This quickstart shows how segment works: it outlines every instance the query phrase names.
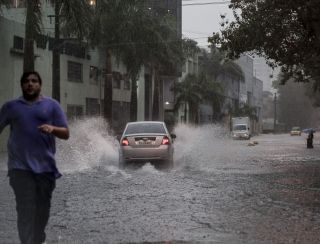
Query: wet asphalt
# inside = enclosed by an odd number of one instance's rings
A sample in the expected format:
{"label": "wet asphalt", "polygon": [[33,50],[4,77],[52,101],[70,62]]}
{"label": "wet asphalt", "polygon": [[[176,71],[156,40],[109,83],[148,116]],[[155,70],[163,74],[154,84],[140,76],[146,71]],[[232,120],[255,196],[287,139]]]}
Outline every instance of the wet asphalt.
{"label": "wet asphalt", "polygon": [[[320,135],[315,136],[314,149],[306,149],[305,135],[293,137],[289,135],[262,135],[253,137],[252,141],[258,142],[255,146],[248,146],[248,141],[233,141],[215,128],[207,127],[195,128],[181,126],[176,129],[177,139],[175,143],[175,167],[171,170],[159,169],[148,163],[138,167],[129,167],[123,170],[118,169],[116,143],[111,138],[105,139],[105,135],[90,133],[93,139],[86,135],[84,144],[76,146],[74,141],[64,145],[58,154],[58,165],[64,175],[57,182],[57,186],[53,196],[51,215],[47,229],[47,243],[54,243],[320,243]],[[0,243],[18,243],[14,197],[6,176],[5,154],[0,157]],[[91,143],[95,143],[92,150],[87,150]],[[74,139],[80,142],[79,138]]]}

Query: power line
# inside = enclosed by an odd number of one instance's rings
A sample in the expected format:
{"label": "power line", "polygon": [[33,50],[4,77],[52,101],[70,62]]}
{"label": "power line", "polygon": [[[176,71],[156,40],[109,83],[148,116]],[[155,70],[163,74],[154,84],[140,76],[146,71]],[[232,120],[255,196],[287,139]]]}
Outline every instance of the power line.
{"label": "power line", "polygon": [[224,4],[228,4],[232,2],[230,1],[225,1],[223,2],[215,2],[199,3],[192,3],[182,4],[182,6],[192,6],[207,5],[213,5]]}

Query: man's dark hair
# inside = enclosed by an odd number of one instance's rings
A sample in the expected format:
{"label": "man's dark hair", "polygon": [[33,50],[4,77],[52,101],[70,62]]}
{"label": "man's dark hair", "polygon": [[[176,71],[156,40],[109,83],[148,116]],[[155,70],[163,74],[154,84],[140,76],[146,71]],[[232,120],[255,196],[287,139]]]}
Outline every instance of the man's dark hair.
{"label": "man's dark hair", "polygon": [[34,71],[26,71],[28,72],[24,72],[21,77],[20,82],[21,85],[25,82],[28,76],[32,74],[37,76],[37,77],[41,86],[42,82],[42,80],[38,72]]}

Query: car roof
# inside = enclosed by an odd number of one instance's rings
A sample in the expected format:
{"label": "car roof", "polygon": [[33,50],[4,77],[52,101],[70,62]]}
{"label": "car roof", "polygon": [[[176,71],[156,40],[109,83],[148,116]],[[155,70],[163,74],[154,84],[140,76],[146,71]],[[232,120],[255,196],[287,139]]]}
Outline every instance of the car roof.
{"label": "car roof", "polygon": [[[137,121],[135,122],[129,122],[127,123],[123,132],[123,135],[127,135],[142,134],[167,134],[168,132],[165,123],[162,121]],[[164,129],[164,131],[158,132],[138,132],[132,133],[134,132],[128,133],[128,128],[133,127],[137,125],[149,125],[147,124],[152,125],[158,125]]]}
{"label": "car roof", "polygon": [[135,122],[129,122],[126,124],[134,124],[149,123],[160,123],[164,124],[164,122],[162,121],[137,121]]}

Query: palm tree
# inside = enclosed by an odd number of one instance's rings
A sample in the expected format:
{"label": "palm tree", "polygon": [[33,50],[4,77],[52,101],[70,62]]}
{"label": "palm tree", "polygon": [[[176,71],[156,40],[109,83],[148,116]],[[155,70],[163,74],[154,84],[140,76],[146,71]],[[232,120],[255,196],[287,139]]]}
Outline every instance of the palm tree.
{"label": "palm tree", "polygon": [[93,45],[105,50],[106,55],[106,65],[105,69],[106,71],[104,91],[104,116],[112,128],[112,98],[113,94],[112,81],[112,58],[113,54],[120,54],[122,46],[131,40],[130,32],[127,27],[129,23],[134,22],[133,13],[135,12],[138,5],[138,0],[127,1],[115,0],[102,0],[97,3],[93,23],[93,30],[90,37]]}
{"label": "palm tree", "polygon": [[[51,3],[55,5],[55,41],[53,49],[52,82],[52,95],[56,100],[60,101],[60,51],[61,47],[60,40],[60,20],[66,29],[69,36],[77,37],[80,41],[88,32],[88,27],[90,24],[90,19],[91,15],[88,3],[86,0],[51,0]],[[25,35],[24,58],[23,67],[24,71],[30,71],[34,70],[34,42],[36,35],[41,33],[42,16],[41,13],[41,0],[27,0],[26,2],[27,14],[26,12]],[[0,4],[8,4],[10,0],[1,0]]]}
{"label": "palm tree", "polygon": [[151,68],[155,83],[153,108],[153,118],[159,117],[159,101],[160,71],[164,64],[169,62],[173,63],[172,59],[168,59],[171,53],[177,53],[178,47],[178,38],[172,39],[172,30],[166,21],[166,18],[156,18],[144,9],[139,0],[126,1],[116,0],[106,0],[100,2],[96,11],[94,25],[94,30],[92,34],[93,44],[101,47],[106,50],[106,71],[104,109],[104,117],[112,124],[112,77],[111,56],[113,55],[122,60],[127,67],[132,83],[132,90],[131,119],[134,119],[136,112],[136,81],[142,64],[147,65]]}
{"label": "palm tree", "polygon": [[227,73],[231,75],[240,79],[240,80],[245,78],[241,69],[237,64],[232,61],[225,58],[225,54],[219,51],[215,48],[212,48],[210,54],[206,50],[202,50],[202,58],[200,64],[201,81],[202,83],[204,99],[210,102],[212,106],[213,111],[214,119],[218,119],[221,112],[221,108],[224,102],[225,97],[223,93],[223,84],[217,80],[219,80],[219,76]]}
{"label": "palm tree", "polygon": [[[54,43],[52,53],[52,97],[59,101],[60,101],[60,51],[64,41],[60,39],[62,33],[65,38],[73,40],[77,40],[79,45],[84,37],[88,37],[89,30],[91,26],[91,17],[92,15],[90,6],[86,0],[51,0],[51,2],[54,6],[55,31],[54,32]],[[61,31],[60,26],[62,26],[62,31]]]}
{"label": "palm tree", "polygon": [[174,69],[178,67],[178,64],[182,63],[183,58],[182,46],[182,42],[181,38],[177,34],[174,22],[170,16],[164,16],[161,18],[154,18],[153,27],[151,24],[151,28],[156,31],[150,33],[148,39],[151,44],[152,45],[148,45],[148,51],[146,59],[151,68],[154,78],[153,105],[152,114],[152,120],[159,120],[160,116],[160,93],[161,79],[160,75],[171,69],[171,73],[173,73]]}
{"label": "palm tree", "polygon": [[26,3],[27,10],[26,14],[25,33],[24,57],[23,64],[23,70],[26,71],[33,71],[34,69],[34,41],[36,37],[36,35],[40,33],[41,31],[40,27],[42,22],[41,19],[41,4],[40,0],[27,0]]}
{"label": "palm tree", "polygon": [[132,40],[127,44],[122,46],[121,59],[127,67],[128,72],[132,78],[131,102],[130,115],[131,120],[135,120],[137,111],[136,82],[138,74],[142,65],[150,67],[154,82],[152,109],[152,120],[159,120],[160,116],[160,98],[162,94],[160,94],[161,79],[160,75],[165,70],[172,69],[172,67],[177,67],[177,63],[181,62],[182,56],[181,43],[181,39],[177,36],[176,31],[173,27],[174,25],[170,16],[161,16],[161,18],[153,15],[153,13],[142,8],[137,8],[134,14],[134,21],[127,24],[128,30],[131,34]]}
{"label": "palm tree", "polygon": [[184,106],[184,120],[185,124],[187,121],[187,114],[188,108],[189,106],[190,115],[189,113],[189,118],[193,118],[194,123],[197,117],[198,109],[199,105],[202,100],[202,93],[201,95],[202,90],[200,85],[198,82],[198,78],[196,75],[192,74],[188,74],[181,82],[175,83],[175,84],[173,88],[176,94],[175,109],[175,110],[179,109],[183,104]]}
{"label": "palm tree", "polygon": [[2,6],[9,7],[11,3],[11,1],[9,0],[0,0],[0,14],[2,14]]}
{"label": "palm tree", "polygon": [[203,100],[203,101],[207,101],[211,105],[213,114],[213,119],[217,121],[220,115],[222,106],[224,101],[223,90],[221,83],[209,78],[206,74],[202,72],[202,73],[199,74],[198,78],[201,89],[201,93]]}

